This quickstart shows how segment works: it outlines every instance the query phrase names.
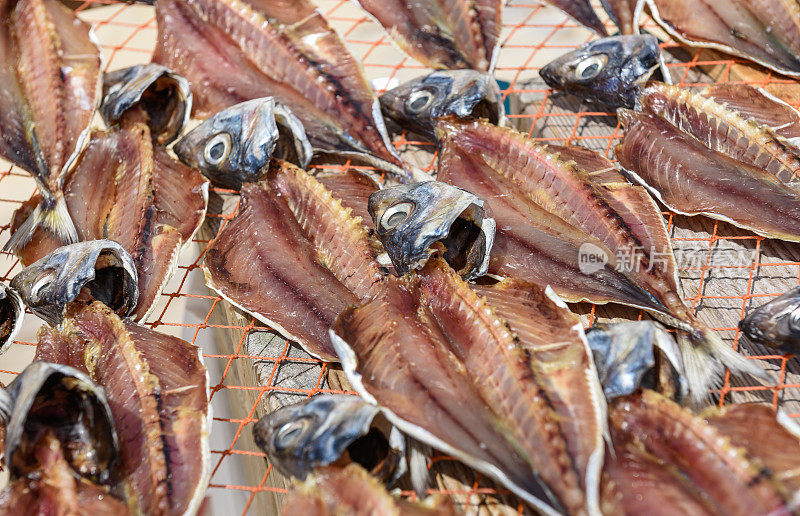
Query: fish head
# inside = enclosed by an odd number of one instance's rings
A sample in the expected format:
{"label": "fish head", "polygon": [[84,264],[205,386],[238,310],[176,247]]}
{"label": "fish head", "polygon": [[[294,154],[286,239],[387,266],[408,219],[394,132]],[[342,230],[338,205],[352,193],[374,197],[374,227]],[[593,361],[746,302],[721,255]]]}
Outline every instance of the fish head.
{"label": "fish head", "polygon": [[296,404],[284,406],[259,420],[253,429],[256,443],[269,457],[271,461],[283,474],[303,480],[317,467],[337,463],[343,465],[347,462],[356,462],[382,481],[391,483],[405,472],[405,443],[399,432],[382,417],[377,406],[363,401],[360,397],[345,395],[319,395]]}
{"label": "fish head", "polygon": [[[244,182],[256,182],[267,170],[276,147],[288,157],[295,155],[306,164],[310,161],[310,147],[301,123],[287,108],[277,105],[271,96],[244,102],[220,111],[196,127],[176,143],[174,150],[179,159],[188,165],[198,169],[217,187],[239,190]],[[284,135],[282,144],[281,129]]]}
{"label": "fish head", "polygon": [[552,61],[540,70],[540,75],[547,85],[555,89],[562,90],[584,99],[602,103],[615,108],[620,107],[634,109],[640,86],[648,80],[659,64],[660,50],[657,39],[651,35],[613,36],[592,41]]}
{"label": "fish head", "polygon": [[18,293],[13,289],[0,283],[0,354],[4,353],[9,347],[20,330],[24,316],[24,307],[21,299]]}
{"label": "fish head", "polygon": [[414,79],[384,93],[380,98],[381,108],[385,116],[391,119],[404,129],[408,129],[434,140],[435,136],[435,122],[438,118],[450,115],[462,118],[485,118],[495,124],[501,124],[506,119],[499,86],[493,77],[486,73],[466,69],[464,70],[441,70]]}
{"label": "fish head", "polygon": [[159,144],[165,145],[176,139],[189,120],[192,104],[192,95],[188,81],[183,77],[156,63],[148,63],[106,73],[103,80],[103,97],[100,112],[107,125],[117,124],[132,108],[139,107],[144,111],[153,137]]}
{"label": "fish head", "polygon": [[774,347],[786,352],[795,353],[800,353],[800,286],[789,291],[775,299],[751,311],[739,324],[741,331],[752,341]]}
{"label": "fish head", "polygon": [[496,224],[484,200],[465,190],[439,181],[427,181],[405,185],[400,185],[376,191],[369,196],[368,210],[374,221],[377,234],[398,273],[404,274],[422,267],[436,250],[434,244],[438,242],[444,246],[444,258],[464,279],[471,279],[485,274],[488,269],[490,252],[493,244]]}
{"label": "fish head", "polygon": [[35,361],[28,366],[14,380],[3,393],[7,415],[4,449],[5,461],[9,467],[12,479],[24,476],[40,467],[36,449],[49,439],[54,438],[60,442],[67,461],[78,476],[99,484],[112,485],[117,481],[116,467],[119,450],[114,421],[103,390],[81,371],[65,365],[39,361]]}
{"label": "fish head", "polygon": [[138,277],[134,261],[121,245],[109,240],[93,240],[62,246],[27,267],[11,280],[11,285],[19,294],[25,304],[35,314],[54,326],[61,322],[65,307],[71,302],[83,296],[100,301],[123,317],[133,313],[138,299]]}

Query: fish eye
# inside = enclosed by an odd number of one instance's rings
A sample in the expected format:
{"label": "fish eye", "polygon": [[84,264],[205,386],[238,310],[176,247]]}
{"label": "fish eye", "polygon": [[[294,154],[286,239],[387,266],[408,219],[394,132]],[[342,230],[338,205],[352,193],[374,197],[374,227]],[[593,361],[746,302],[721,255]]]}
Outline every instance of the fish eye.
{"label": "fish eye", "polygon": [[387,209],[381,219],[381,226],[387,231],[395,228],[407,219],[414,209],[414,204],[411,202],[400,202]]}
{"label": "fish eye", "polygon": [[800,331],[800,306],[791,311],[789,318],[789,326],[791,330],[796,331]]}
{"label": "fish eye", "polygon": [[575,69],[575,75],[578,80],[586,80],[591,79],[597,76],[607,63],[608,59],[608,56],[604,54],[596,54],[584,59],[578,63]]}
{"label": "fish eye", "polygon": [[412,114],[417,114],[421,112],[429,106],[435,95],[431,91],[425,90],[420,90],[412,93],[406,102],[406,109]]}
{"label": "fish eye", "polygon": [[288,422],[281,427],[278,431],[274,443],[276,448],[280,450],[290,448],[298,443],[308,427],[310,423],[309,419],[305,418]]}
{"label": "fish eye", "polygon": [[204,157],[206,162],[212,166],[216,166],[222,163],[228,156],[230,152],[231,142],[230,134],[223,132],[217,134],[209,140],[204,149]]}
{"label": "fish eye", "polygon": [[51,285],[56,275],[54,271],[48,271],[40,276],[34,283],[31,289],[31,298],[32,302],[37,302],[41,299],[41,295],[44,290]]}

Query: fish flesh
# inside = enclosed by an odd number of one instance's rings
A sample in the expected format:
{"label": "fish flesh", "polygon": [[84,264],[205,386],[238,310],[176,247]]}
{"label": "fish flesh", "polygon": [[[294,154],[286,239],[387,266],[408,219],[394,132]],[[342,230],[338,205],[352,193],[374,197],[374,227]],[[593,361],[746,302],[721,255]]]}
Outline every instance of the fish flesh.
{"label": "fish flesh", "polygon": [[204,265],[207,285],[235,305],[299,344],[312,355],[330,361],[338,360],[328,337],[328,330],[344,308],[370,299],[378,291],[385,272],[377,262],[378,246],[369,236],[362,222],[319,182],[303,170],[288,163],[273,160],[266,178],[258,183],[243,183],[238,210],[205,252]]}
{"label": "fish flesh", "polygon": [[344,207],[351,209],[353,215],[359,217],[364,225],[370,230],[374,230],[375,226],[368,210],[368,201],[371,194],[380,188],[379,184],[366,174],[354,169],[349,169],[342,173],[314,176],[331,194],[341,202]]}
{"label": "fish flesh", "polygon": [[35,314],[53,326],[61,323],[66,306],[73,301],[84,302],[100,301],[123,318],[131,315],[136,307],[139,294],[135,264],[130,256],[121,245],[109,240],[92,240],[59,247],[44,257],[25,268],[12,279],[11,286],[18,291],[26,306]]}
{"label": "fish flesh", "polygon": [[185,135],[172,149],[183,163],[199,170],[217,187],[239,190],[244,182],[255,182],[265,174],[272,157],[289,161],[305,169],[312,158],[312,150],[302,125],[289,109],[275,102],[273,98],[268,97],[243,102],[218,112]]}
{"label": "fish flesh", "polygon": [[700,2],[689,0],[646,0],[653,18],[665,30],[680,42],[692,46],[717,49],[755,62],[780,73],[794,77],[800,77],[800,5],[794,0],[704,0]]}
{"label": "fish flesh", "polygon": [[607,158],[582,147],[542,145],[511,129],[497,127],[484,122],[443,119],[438,125],[441,147],[438,179],[469,191],[485,200],[491,207],[497,226],[488,272],[503,277],[517,278],[550,287],[568,302],[620,303],[644,309],[666,324],[676,327],[690,395],[696,404],[706,401],[713,386],[720,382],[725,366],[736,372],[760,375],[760,368],[730,348],[688,309],[680,297],[674,257],[660,211],[644,189],[628,183]]}
{"label": "fish flesh", "polygon": [[13,342],[16,336],[21,328],[24,317],[24,308],[23,303],[19,295],[15,290],[0,283],[0,354],[5,353]]}
{"label": "fish flesh", "polygon": [[605,414],[602,393],[579,320],[564,305],[533,285],[510,281],[473,291],[442,259],[430,260],[420,272],[385,280],[381,293],[372,301],[360,307],[348,307],[339,317],[330,335],[350,383],[363,398],[379,405],[388,419],[403,432],[458,459],[497,480],[545,514],[594,512],[597,504],[597,489],[604,445]]}
{"label": "fish flesh", "polygon": [[636,105],[642,86],[648,81],[660,63],[661,52],[657,39],[651,35],[631,35],[627,36],[613,36],[592,41],[558,58],[544,66],[538,73],[548,86],[577,96],[583,99],[604,104],[614,108],[623,107],[633,109]]}
{"label": "fish flesh", "polygon": [[150,129],[151,135],[159,145],[167,145],[176,139],[189,120],[192,103],[192,96],[188,82],[185,78],[158,64],[148,63],[113,71],[105,74],[103,80],[103,99],[99,111],[108,127],[120,122],[123,117],[131,117],[146,122]]}
{"label": "fish flesh", "polygon": [[93,39],[89,25],[77,19],[71,10],[54,0],[1,0],[0,5],[0,151],[0,156],[27,171],[34,177],[41,199],[21,228],[5,245],[6,250],[15,251],[29,240],[34,232],[40,227],[49,232],[61,243],[75,242],[78,238],[62,193],[63,179],[86,141],[90,122],[100,98],[100,51]]}
{"label": "fish flesh", "polygon": [[502,28],[502,14],[503,2],[499,0],[426,0],[422,1],[394,0],[353,0],[365,10],[384,28],[401,50],[427,67],[438,69],[470,69],[486,72],[493,70],[499,47],[499,40]]}
{"label": "fish flesh", "polygon": [[713,85],[698,91],[653,82],[643,90],[640,97],[641,111],[620,110],[619,117],[625,131],[624,138],[614,151],[623,169],[673,211],[688,215],[700,214],[726,221],[764,236],[800,242],[800,192],[797,188],[797,175],[800,170],[800,149],[778,132],[788,129],[782,125],[794,123],[798,114],[787,105],[746,85],[727,86]]}
{"label": "fish flesh", "polygon": [[[792,512],[791,499],[796,491],[783,479],[784,475],[793,483],[800,456],[796,451],[798,439],[779,423],[769,408],[747,405],[736,406],[699,417],[653,391],[645,390],[640,393],[616,400],[609,408],[609,418],[615,454],[607,453],[604,481],[604,509],[612,514],[640,514],[643,509],[649,514],[686,514],[699,515],[722,514],[788,514]],[[777,442],[790,444],[783,459],[774,451],[772,437],[757,443],[746,436],[756,437],[751,431],[768,436],[775,432]]]}
{"label": "fish flesh", "polygon": [[[193,87],[195,117],[205,118],[242,101],[271,96],[279,103],[290,107],[304,127],[315,151],[352,156],[404,179],[409,175],[387,135],[376,96],[365,79],[361,66],[319,11],[309,1],[274,2],[263,0],[168,0],[156,2],[158,37],[153,60],[185,76]],[[201,55],[196,52],[198,48],[206,49]]]}
{"label": "fish flesh", "polygon": [[305,481],[295,485],[289,492],[281,512],[282,516],[330,516],[344,514],[352,516],[455,516],[462,513],[458,512],[449,497],[432,495],[420,501],[416,502],[390,495],[377,480],[358,464],[351,463],[342,468],[330,466],[317,468]]}
{"label": "fish flesh", "polygon": [[202,500],[210,474],[208,380],[200,349],[180,339],[162,334],[122,319],[99,301],[89,305],[72,304],[67,307],[63,323],[56,329],[44,328],[40,331],[35,359],[65,364],[81,370],[104,389],[119,436],[121,479],[131,512],[156,515],[194,513]]}
{"label": "fish flesh", "polygon": [[[119,243],[131,256],[136,266],[139,294],[134,316],[136,320],[144,319],[152,309],[166,283],[175,269],[180,252],[188,245],[204,220],[208,199],[208,181],[197,171],[175,160],[160,146],[154,145],[148,126],[141,122],[133,122],[112,130],[93,133],[87,146],[64,181],[64,197],[82,242],[105,238]],[[47,232],[37,231],[32,240],[18,251],[23,264],[31,264],[58,248],[59,242]],[[20,224],[36,200],[24,204],[15,215],[12,231],[20,231]]]}
{"label": "fish flesh", "polygon": [[609,15],[618,27],[622,35],[627,35],[638,34],[639,28],[639,21],[644,5],[644,0],[600,0],[605,10]]}
{"label": "fish flesh", "polygon": [[0,395],[3,400],[0,416],[5,427],[4,462],[10,472],[10,482],[0,494],[0,514],[80,514],[90,510],[92,514],[115,515],[130,514],[124,500],[124,493],[119,489],[118,440],[110,410],[103,391],[84,374],[71,367],[45,362],[34,362],[26,367]]}
{"label": "fish flesh", "polygon": [[485,275],[488,270],[491,250],[494,239],[496,224],[483,200],[464,190],[438,181],[430,181],[386,188],[374,192],[369,198],[368,208],[376,228],[376,233],[398,273],[402,274],[424,266],[431,254],[444,247],[444,259],[466,280]]}
{"label": "fish flesh", "polygon": [[391,486],[406,470],[405,439],[399,431],[385,420],[377,407],[351,395],[320,395],[292,405],[285,406],[270,413],[257,422],[253,430],[255,442],[268,456],[271,463],[284,475],[304,480],[318,468],[334,465],[341,468],[348,463],[359,464],[376,479]]}
{"label": "fish flesh", "polygon": [[500,88],[492,75],[474,70],[441,70],[411,80],[383,93],[379,98],[383,114],[397,124],[401,129],[414,131],[432,141],[435,141],[435,122],[438,118],[449,115],[465,118],[485,118],[497,125],[505,125],[505,113]]}
{"label": "fish flesh", "polygon": [[751,311],[739,323],[740,330],[752,341],[774,347],[789,353],[800,353],[800,286],[787,292],[773,300]]}

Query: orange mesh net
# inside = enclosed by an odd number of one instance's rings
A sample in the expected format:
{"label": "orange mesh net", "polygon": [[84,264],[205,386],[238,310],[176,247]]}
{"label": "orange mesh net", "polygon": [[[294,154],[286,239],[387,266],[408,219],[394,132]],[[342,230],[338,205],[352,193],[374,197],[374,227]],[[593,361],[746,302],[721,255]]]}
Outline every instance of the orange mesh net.
{"label": "orange mesh net", "polygon": [[[209,370],[214,420],[211,431],[212,472],[208,494],[212,513],[258,513],[287,488],[251,439],[252,424],[263,414],[266,398],[277,396],[299,399],[322,392],[339,392],[327,376],[329,367],[275,336],[250,317],[233,317],[227,303],[204,286],[201,257],[214,235],[236,212],[236,197],[230,191],[212,191],[221,209],[211,211],[194,249],[186,252],[147,324],[156,330],[177,335],[202,347]],[[700,217],[690,218],[664,211],[680,268],[681,279],[687,303],[734,347],[740,346],[737,322],[750,309],[800,284],[800,258],[796,245],[767,240],[724,223]],[[558,10],[537,1],[512,0],[507,3],[496,77],[505,82],[503,95],[511,104],[510,122],[537,140],[584,145],[613,157],[613,147],[621,133],[614,115],[554,92],[535,79],[542,64],[592,39],[593,35]],[[102,46],[107,70],[148,61],[155,41],[156,26],[152,7],[117,3],[111,0],[74,2],[80,17],[94,24]],[[363,64],[369,78],[403,82],[424,72],[423,67],[397,50],[388,38],[358,7],[346,0],[322,0],[317,2]],[[660,36],[674,82],[688,86],[713,80],[761,85],[796,106],[800,101],[795,81],[754,69],[741,61],[704,50],[689,51],[670,41],[648,18],[644,28]],[[799,416],[800,367],[795,358],[748,345],[745,352],[762,361],[771,378],[765,383],[735,383],[727,375],[719,392],[720,404],[746,400],[758,400],[784,409],[791,417]],[[431,491],[449,494],[473,510],[528,512],[520,502],[472,471],[454,468],[454,460],[435,454],[431,462],[432,471],[457,480],[433,482]],[[4,164],[0,174],[0,243],[7,241],[12,212],[35,192],[34,182],[25,172]],[[22,335],[0,362],[0,378],[5,384],[32,359],[39,321],[29,315]],[[410,163],[431,171],[436,161],[432,145],[397,136],[394,143]],[[597,317],[642,317],[637,311],[616,307],[574,306],[588,325]],[[0,253],[0,280],[7,281],[21,269],[17,259]],[[345,170],[351,162],[324,168]]]}

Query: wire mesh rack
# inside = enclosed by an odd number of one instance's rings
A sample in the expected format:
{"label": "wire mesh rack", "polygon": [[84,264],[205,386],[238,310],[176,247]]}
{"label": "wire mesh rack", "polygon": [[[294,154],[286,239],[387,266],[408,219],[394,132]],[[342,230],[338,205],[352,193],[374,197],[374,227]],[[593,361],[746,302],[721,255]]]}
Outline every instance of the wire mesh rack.
{"label": "wire mesh rack", "polygon": [[[323,392],[351,392],[335,367],[320,362],[237,310],[205,287],[201,266],[203,253],[218,230],[235,214],[238,199],[232,192],[212,189],[209,213],[204,228],[195,239],[197,245],[185,253],[146,324],[156,330],[180,337],[202,347],[209,371],[214,419],[211,431],[212,469],[207,506],[212,514],[273,514],[289,484],[270,464],[252,442],[252,424],[269,409]],[[718,394],[720,405],[741,400],[758,401],[782,408],[792,417],[800,417],[800,365],[793,356],[779,354],[739,340],[738,320],[750,309],[800,284],[800,250],[796,244],[767,240],[727,224],[700,217],[689,218],[664,211],[687,303],[728,342],[763,363],[770,380],[756,384],[738,382],[726,375]],[[511,124],[541,141],[582,144],[613,158],[613,147],[621,133],[615,115],[547,89],[538,79],[538,69],[548,61],[592,39],[593,35],[555,8],[536,1],[510,0],[504,9],[504,25],[496,75],[502,82]],[[157,33],[152,7],[119,3],[109,0],[71,1],[82,19],[94,24],[108,70],[149,61]],[[317,3],[362,62],[369,78],[385,86],[421,75],[426,69],[394,47],[388,37],[358,7],[346,0],[321,0]],[[753,84],[763,87],[796,107],[800,101],[800,88],[797,83],[708,50],[687,50],[669,40],[648,18],[644,27],[661,38],[673,82],[687,86],[715,81]],[[529,511],[518,499],[448,457],[435,454],[431,460],[431,492],[448,494],[469,513],[524,513]],[[0,243],[7,241],[12,212],[35,192],[34,181],[24,172],[2,162],[0,172]],[[0,360],[0,381],[7,384],[33,357],[39,321],[29,315],[19,339]],[[409,163],[433,172],[436,149],[402,132],[393,141]],[[643,317],[637,310],[581,304],[572,306],[588,325],[597,318]],[[7,281],[22,268],[15,257],[0,253],[0,280]],[[348,162],[318,168],[343,170],[354,165]],[[402,494],[414,497],[407,488]]]}

